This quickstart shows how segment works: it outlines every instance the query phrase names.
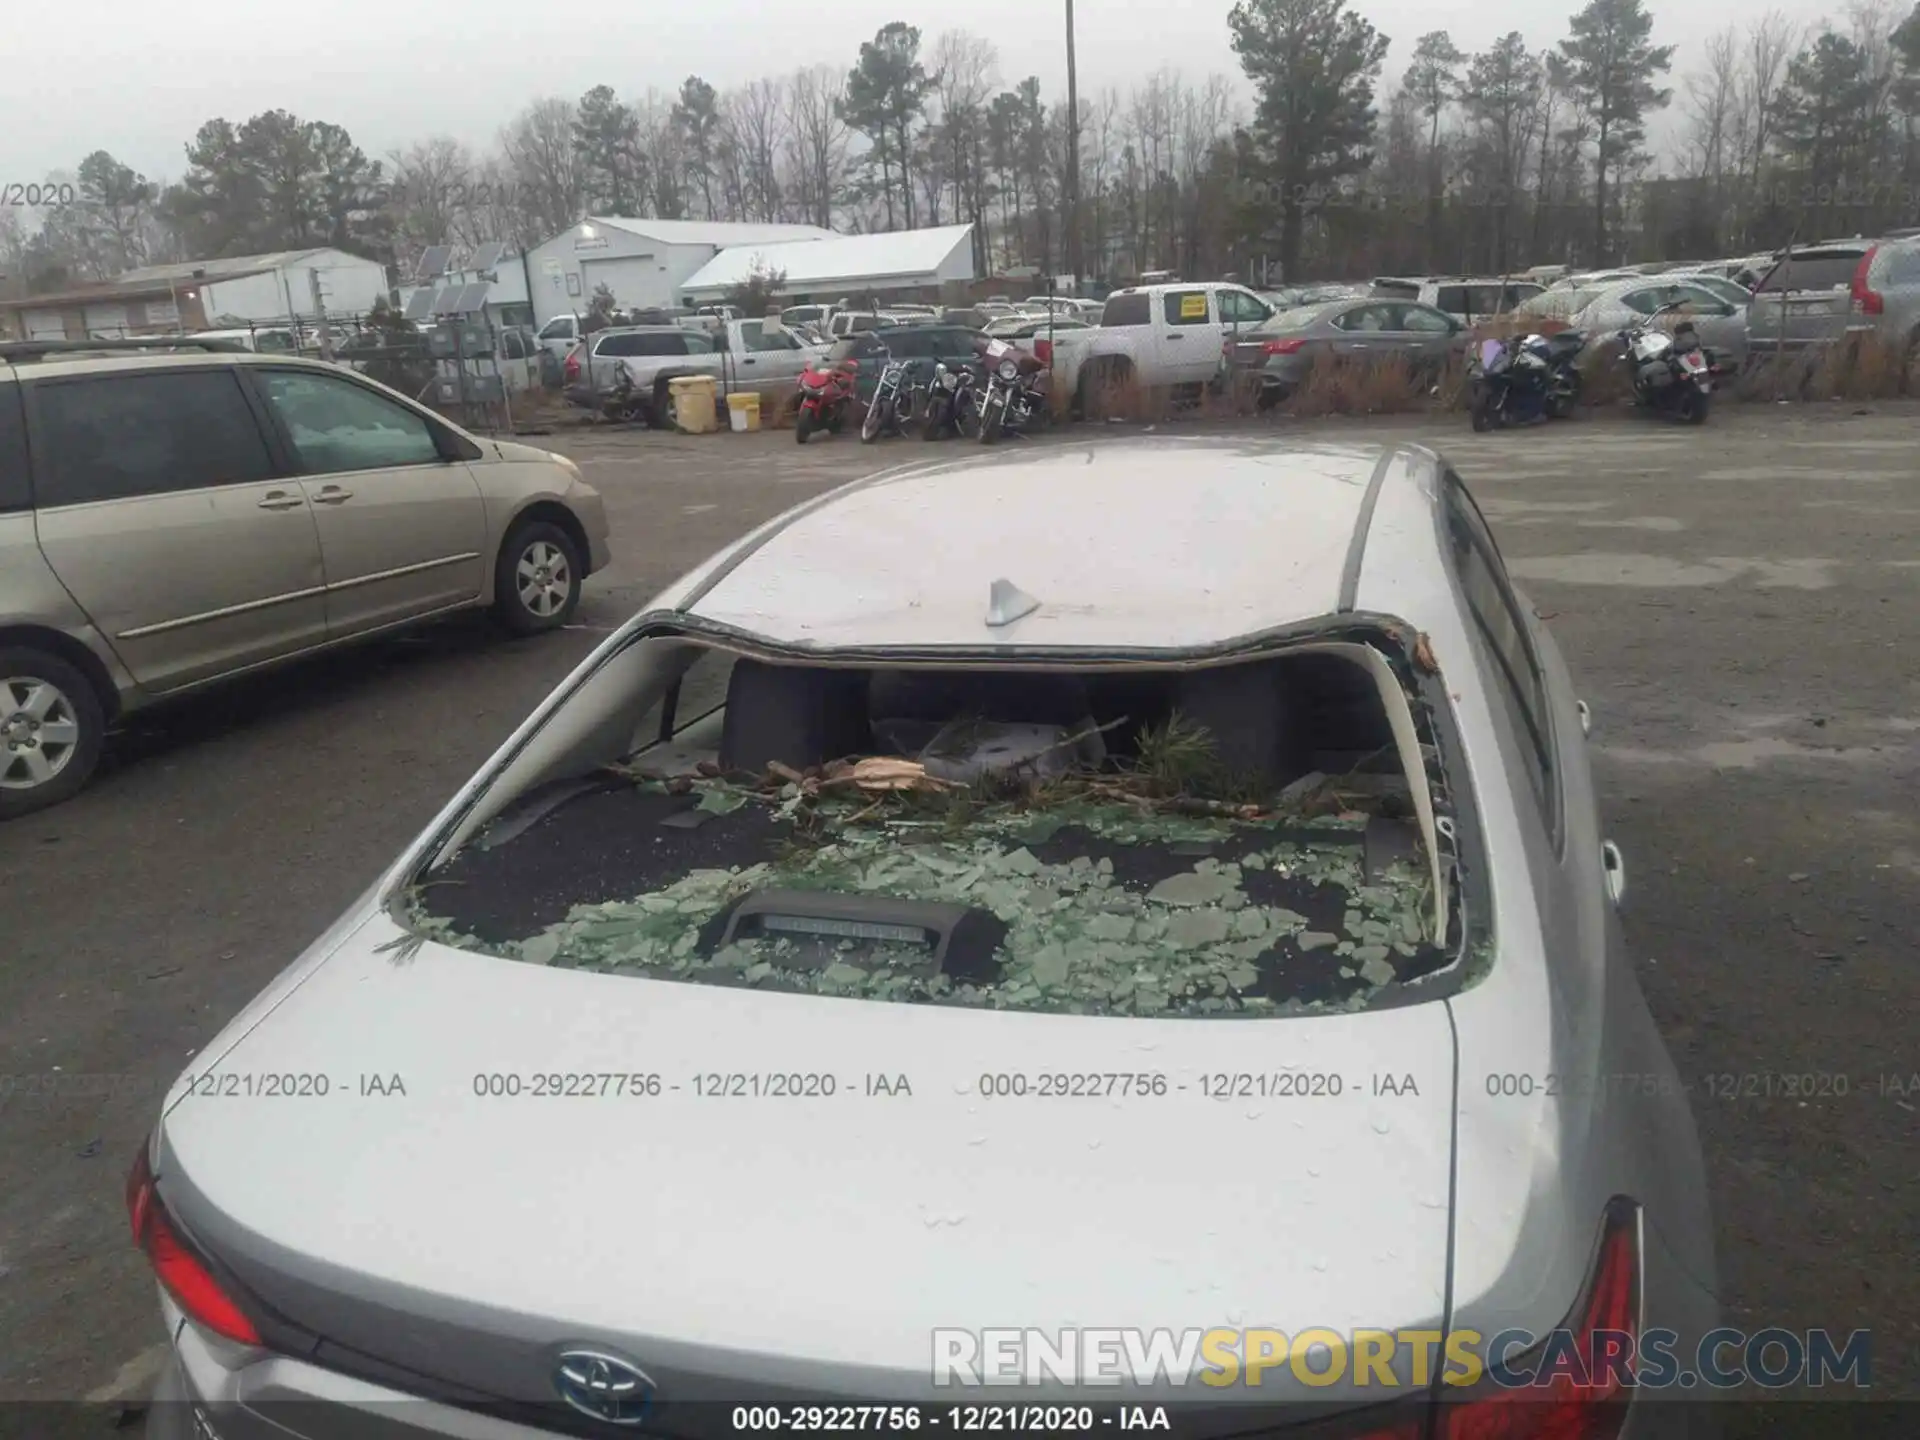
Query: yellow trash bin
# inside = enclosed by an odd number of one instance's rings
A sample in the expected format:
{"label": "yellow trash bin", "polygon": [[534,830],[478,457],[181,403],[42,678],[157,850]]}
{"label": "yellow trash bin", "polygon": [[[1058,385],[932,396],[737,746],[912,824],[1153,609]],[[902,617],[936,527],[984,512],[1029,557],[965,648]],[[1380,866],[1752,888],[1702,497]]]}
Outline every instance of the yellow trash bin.
{"label": "yellow trash bin", "polygon": [[718,395],[717,381],[711,376],[686,376],[670,380],[669,387],[675,410],[676,426],[682,433],[697,434],[713,433],[718,427],[716,410]]}
{"label": "yellow trash bin", "polygon": [[761,426],[761,398],[756,391],[729,395],[727,399],[731,429],[736,433],[757,432]]}

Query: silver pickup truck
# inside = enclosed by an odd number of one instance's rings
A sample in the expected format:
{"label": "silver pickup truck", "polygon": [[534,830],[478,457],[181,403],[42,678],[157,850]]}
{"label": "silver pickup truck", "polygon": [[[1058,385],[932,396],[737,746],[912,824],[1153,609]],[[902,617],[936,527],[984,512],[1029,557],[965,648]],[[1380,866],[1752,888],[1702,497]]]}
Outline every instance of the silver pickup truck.
{"label": "silver pickup truck", "polygon": [[609,328],[590,335],[568,356],[565,367],[565,398],[582,408],[603,412],[618,387],[617,365],[624,362],[632,376],[634,388],[648,397],[643,405],[653,423],[669,422],[671,379],[706,374],[718,380],[721,397],[738,392],[758,392],[765,406],[785,405],[796,392],[798,378],[810,361],[825,356],[827,346],[803,344],[797,337],[764,321],[735,319],[707,328],[653,325]]}

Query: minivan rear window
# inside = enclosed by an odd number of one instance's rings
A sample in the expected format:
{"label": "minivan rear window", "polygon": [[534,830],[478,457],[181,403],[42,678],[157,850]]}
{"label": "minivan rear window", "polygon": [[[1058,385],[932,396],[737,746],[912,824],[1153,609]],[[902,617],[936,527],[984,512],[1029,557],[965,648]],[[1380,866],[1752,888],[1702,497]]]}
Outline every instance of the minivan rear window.
{"label": "minivan rear window", "polygon": [[32,500],[27,449],[19,385],[11,383],[0,383],[0,514],[31,509]]}
{"label": "minivan rear window", "polygon": [[40,507],[120,499],[268,479],[275,471],[266,443],[232,368],[98,376],[38,383],[34,392],[36,473],[41,482]]}

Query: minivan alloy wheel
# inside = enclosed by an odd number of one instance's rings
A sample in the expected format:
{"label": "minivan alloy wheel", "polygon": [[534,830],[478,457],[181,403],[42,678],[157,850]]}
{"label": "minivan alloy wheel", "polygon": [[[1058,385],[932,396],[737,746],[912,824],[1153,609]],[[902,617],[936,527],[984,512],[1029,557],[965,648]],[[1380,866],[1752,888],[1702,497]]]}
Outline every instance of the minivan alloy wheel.
{"label": "minivan alloy wheel", "polygon": [[11,676],[0,681],[0,787],[19,790],[34,789],[55,779],[72,762],[81,738],[81,724],[73,701],[56,685],[39,677]]}
{"label": "minivan alloy wheel", "polygon": [[542,619],[550,618],[566,605],[572,591],[572,575],[569,557],[557,546],[542,538],[536,539],[523,550],[515,569],[516,586],[522,603],[530,613]]}

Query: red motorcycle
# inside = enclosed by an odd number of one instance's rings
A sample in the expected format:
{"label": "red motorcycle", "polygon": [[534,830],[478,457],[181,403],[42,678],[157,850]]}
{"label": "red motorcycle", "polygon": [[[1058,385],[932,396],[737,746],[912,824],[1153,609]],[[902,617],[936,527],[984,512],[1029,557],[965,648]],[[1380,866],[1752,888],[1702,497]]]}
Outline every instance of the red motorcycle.
{"label": "red motorcycle", "polygon": [[858,368],[858,360],[849,359],[837,366],[824,361],[810,361],[798,382],[799,392],[795,429],[797,443],[804,445],[815,431],[823,429],[833,434],[841,433],[854,401]]}

